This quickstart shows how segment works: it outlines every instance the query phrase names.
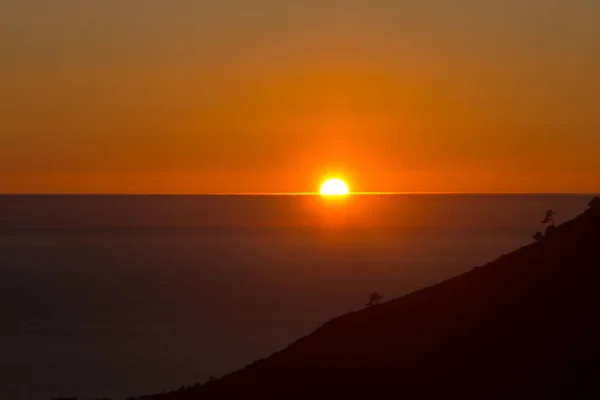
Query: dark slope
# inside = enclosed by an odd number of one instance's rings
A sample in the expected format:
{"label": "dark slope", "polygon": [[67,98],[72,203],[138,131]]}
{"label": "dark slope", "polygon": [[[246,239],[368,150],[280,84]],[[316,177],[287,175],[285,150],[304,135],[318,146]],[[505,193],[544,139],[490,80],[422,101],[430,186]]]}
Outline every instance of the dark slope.
{"label": "dark slope", "polygon": [[551,237],[516,251],[489,264],[457,277],[390,302],[340,317],[327,323],[313,334],[299,340],[283,351],[218,380],[164,396],[171,400],[228,398],[253,399],[278,398],[354,398],[389,394],[406,398],[574,398],[600,395],[600,211],[596,208],[555,229]]}

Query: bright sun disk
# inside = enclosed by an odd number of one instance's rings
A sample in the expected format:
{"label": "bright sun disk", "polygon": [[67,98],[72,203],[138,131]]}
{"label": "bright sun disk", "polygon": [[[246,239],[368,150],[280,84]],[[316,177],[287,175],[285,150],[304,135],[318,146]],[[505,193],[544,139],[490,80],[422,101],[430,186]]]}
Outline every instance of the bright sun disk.
{"label": "bright sun disk", "polygon": [[349,191],[348,187],[345,182],[339,179],[330,179],[322,184],[320,191],[321,195],[328,196],[339,196],[348,195]]}

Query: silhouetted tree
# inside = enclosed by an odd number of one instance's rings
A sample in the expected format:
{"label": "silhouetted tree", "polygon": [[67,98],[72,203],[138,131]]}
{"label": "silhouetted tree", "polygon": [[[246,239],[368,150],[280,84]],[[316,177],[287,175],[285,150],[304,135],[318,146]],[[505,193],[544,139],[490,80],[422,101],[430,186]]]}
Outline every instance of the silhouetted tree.
{"label": "silhouetted tree", "polygon": [[590,209],[600,209],[600,197],[596,196],[589,202],[589,205]]}
{"label": "silhouetted tree", "polygon": [[372,306],[380,304],[381,300],[383,299],[383,295],[380,294],[376,292],[374,292],[369,295],[369,297],[368,302],[364,305],[368,306]]}
{"label": "silhouetted tree", "polygon": [[547,210],[544,218],[541,222],[543,224],[547,224],[554,225],[554,219],[556,215],[556,211],[555,213],[552,209],[548,209],[550,210]]}
{"label": "silhouetted tree", "polygon": [[538,231],[534,234],[533,239],[539,242],[548,237],[554,232],[555,225],[554,227],[554,219],[557,213],[551,209],[550,209],[545,212],[544,219],[540,222],[545,225],[550,224],[546,228],[545,235]]}

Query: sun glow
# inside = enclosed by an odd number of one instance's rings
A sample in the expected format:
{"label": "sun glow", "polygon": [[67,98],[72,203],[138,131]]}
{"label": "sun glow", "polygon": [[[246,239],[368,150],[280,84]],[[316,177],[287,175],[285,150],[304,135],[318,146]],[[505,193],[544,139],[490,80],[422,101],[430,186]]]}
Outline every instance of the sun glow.
{"label": "sun glow", "polygon": [[326,196],[341,196],[348,195],[349,191],[348,187],[345,182],[339,179],[330,179],[322,184],[320,191],[321,195]]}

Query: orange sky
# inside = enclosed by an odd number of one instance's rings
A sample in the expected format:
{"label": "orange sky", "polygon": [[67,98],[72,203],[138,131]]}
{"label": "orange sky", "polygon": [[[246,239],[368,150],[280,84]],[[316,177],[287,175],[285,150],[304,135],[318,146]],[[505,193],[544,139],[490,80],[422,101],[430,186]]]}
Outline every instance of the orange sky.
{"label": "orange sky", "polygon": [[107,0],[100,2],[26,0],[0,6],[0,193],[196,193],[315,192],[324,178],[335,175],[345,178],[355,191],[469,192],[600,192],[600,77],[600,30],[596,28],[600,7],[596,1],[555,2],[551,1],[421,1],[418,5],[386,0],[360,1],[309,0],[298,3],[232,0],[207,2],[149,0],[145,2]]}

